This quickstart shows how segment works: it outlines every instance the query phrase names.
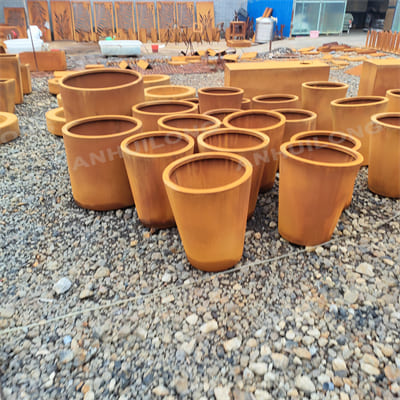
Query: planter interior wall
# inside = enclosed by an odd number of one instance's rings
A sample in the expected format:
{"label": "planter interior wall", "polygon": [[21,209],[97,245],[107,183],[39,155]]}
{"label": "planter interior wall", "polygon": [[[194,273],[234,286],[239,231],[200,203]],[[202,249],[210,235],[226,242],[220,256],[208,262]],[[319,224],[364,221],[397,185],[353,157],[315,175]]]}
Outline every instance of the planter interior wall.
{"label": "planter interior wall", "polygon": [[174,215],[180,236],[187,256],[190,263],[197,268],[207,271],[217,271],[229,268],[236,264],[242,257],[252,173],[252,165],[246,158],[229,153],[217,153],[202,153],[182,158],[172,163],[164,170],[163,179]]}
{"label": "planter interior wall", "polygon": [[228,87],[212,87],[202,88],[198,90],[199,106],[199,112],[203,113],[209,110],[225,108],[229,108],[240,109],[244,93],[243,89],[235,87]]}
{"label": "planter interior wall", "polygon": [[145,225],[149,227],[162,228],[174,226],[175,222],[162,179],[163,170],[172,162],[179,158],[192,154],[194,150],[194,139],[187,135],[178,132],[158,131],[153,132],[148,132],[129,137],[121,143],[121,147],[128,176],[139,219]]}
{"label": "planter interior wall", "polygon": [[371,118],[377,129],[374,135],[371,135],[371,140],[370,163],[368,171],[368,188],[375,193],[385,196],[395,198],[400,198],[400,112],[389,112],[375,115]]}
{"label": "planter interior wall", "polygon": [[120,148],[121,141],[127,137],[141,132],[142,126],[141,121],[133,117],[112,115],[103,115],[84,118],[66,123],[62,128],[73,197],[78,205],[84,208],[99,210],[108,210],[133,206],[133,199]]}
{"label": "planter interior wall", "polygon": [[60,83],[60,92],[62,96],[64,111],[66,120],[69,121],[89,116],[98,115],[131,115],[131,107],[136,104],[144,101],[144,97],[143,80],[141,74],[131,70],[126,70],[109,68],[99,69],[85,70],[70,74],[63,77]]}
{"label": "planter interior wall", "polygon": [[217,118],[222,122],[225,117],[231,113],[239,111],[240,109],[227,108],[223,108],[221,109],[214,109],[204,112],[205,115],[209,115],[213,116]]}
{"label": "planter interior wall", "polygon": [[293,94],[264,94],[253,97],[251,101],[252,105],[251,106],[252,109],[257,109],[274,110],[278,108],[299,108],[300,104],[299,97]]}
{"label": "planter interior wall", "polygon": [[195,97],[196,91],[193,87],[177,85],[161,85],[157,86],[150,87],[145,89],[145,101],[160,100],[180,100]]}
{"label": "planter interior wall", "polygon": [[310,141],[285,142],[281,147],[280,170],[278,228],[280,235],[290,242],[300,245],[308,246],[320,244],[330,239],[343,209],[354,186],[355,179],[363,159],[362,155],[348,148],[326,142]]}

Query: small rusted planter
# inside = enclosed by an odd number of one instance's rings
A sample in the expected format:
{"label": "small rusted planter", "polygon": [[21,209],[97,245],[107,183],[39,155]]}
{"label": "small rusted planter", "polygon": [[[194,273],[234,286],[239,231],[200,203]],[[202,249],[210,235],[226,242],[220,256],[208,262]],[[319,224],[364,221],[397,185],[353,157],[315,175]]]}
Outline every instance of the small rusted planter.
{"label": "small rusted planter", "polygon": [[57,136],[63,136],[62,133],[62,127],[66,122],[64,115],[64,110],[62,107],[58,107],[58,108],[50,110],[46,112],[46,122],[48,131],[53,134]]}
{"label": "small rusted planter", "polygon": [[274,110],[278,108],[300,108],[300,101],[298,96],[293,94],[262,94],[264,95],[259,95],[252,98],[251,103],[252,103],[251,108],[255,109]]}
{"label": "small rusted planter", "polygon": [[149,74],[147,75],[143,75],[143,79],[144,87],[145,89],[149,87],[165,85],[169,85],[170,83],[170,76],[165,74]]}
{"label": "small rusted planter", "polygon": [[0,79],[0,112],[14,113],[15,109],[15,79]]}
{"label": "small rusted planter", "polygon": [[132,115],[142,121],[143,125],[143,132],[150,131],[158,130],[158,119],[166,115],[188,113],[197,113],[197,105],[185,100],[159,100],[157,101],[149,101],[137,104],[132,107]]}
{"label": "small rusted planter", "polygon": [[141,121],[133,117],[116,115],[103,115],[83,118],[66,123],[62,128],[73,197],[78,205],[84,208],[96,210],[108,210],[128,207],[134,204],[132,195],[120,148],[121,142],[126,138],[141,132],[142,126]]}
{"label": "small rusted planter", "polygon": [[6,112],[0,112],[0,144],[4,144],[15,139],[20,135],[20,131],[17,117],[15,114]]}
{"label": "small rusted planter", "polygon": [[189,136],[178,132],[158,131],[153,131],[140,134],[127,138],[121,143],[121,147],[125,165],[129,180],[131,189],[139,219],[146,226],[156,228],[164,228],[174,226],[175,222],[162,179],[163,170],[172,162],[178,159],[193,153],[195,143],[193,138]]}
{"label": "small rusted planter", "polygon": [[227,108],[240,109],[243,97],[244,91],[243,89],[235,87],[223,86],[225,87],[210,87],[202,88],[198,90],[199,105],[199,112],[203,113],[209,110]]}
{"label": "small rusted planter", "polygon": [[150,87],[145,89],[145,101],[164,100],[183,100],[189,98],[194,97],[197,91],[193,87],[177,85],[161,85],[157,86]]}
{"label": "small rusted planter", "polygon": [[388,103],[387,112],[400,112],[400,89],[390,89],[392,90],[387,90],[386,95],[388,99]]}
{"label": "small rusted planter", "polygon": [[85,70],[69,74],[61,79],[60,86],[60,91],[62,98],[66,122],[89,116],[100,115],[131,115],[131,107],[136,104],[144,101],[144,97],[143,80],[141,74],[135,71],[109,68]]}

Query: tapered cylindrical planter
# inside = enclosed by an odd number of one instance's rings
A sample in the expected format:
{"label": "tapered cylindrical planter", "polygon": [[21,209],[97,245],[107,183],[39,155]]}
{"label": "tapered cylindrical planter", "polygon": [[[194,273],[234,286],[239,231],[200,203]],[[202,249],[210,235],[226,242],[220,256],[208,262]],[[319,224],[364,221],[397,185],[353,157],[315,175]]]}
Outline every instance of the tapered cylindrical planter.
{"label": "tapered cylindrical planter", "polygon": [[209,115],[213,116],[217,118],[222,122],[224,118],[228,115],[233,113],[234,112],[240,111],[240,109],[227,108],[223,108],[221,109],[215,109],[204,112],[205,115]]}
{"label": "tapered cylindrical planter", "polygon": [[88,116],[103,115],[131,115],[131,107],[136,104],[144,101],[144,97],[143,80],[141,74],[131,70],[105,68],[99,69],[85,70],[69,74],[61,79],[60,86],[60,92],[62,97],[65,117],[67,122]]}
{"label": "tapered cylindrical planter", "polygon": [[20,134],[18,119],[16,115],[12,113],[4,112],[0,112],[0,144],[4,144],[17,138]]}
{"label": "tapered cylindrical planter", "polygon": [[157,86],[149,87],[145,89],[145,101],[162,100],[185,100],[183,99],[194,97],[196,93],[196,91],[193,87],[177,85],[161,85]]}
{"label": "tapered cylindrical planter", "polygon": [[371,140],[370,163],[368,171],[368,186],[371,191],[380,195],[395,198],[400,198],[400,112],[392,112],[388,113],[383,113],[372,116],[372,122],[376,125],[375,133],[371,135]]}
{"label": "tapered cylindrical planter", "polygon": [[162,228],[174,226],[175,222],[164,185],[162,179],[163,170],[172,162],[179,158],[192,154],[194,150],[194,139],[187,135],[178,132],[158,131],[153,131],[132,136],[127,138],[121,143],[121,147],[125,165],[129,180],[131,189],[139,219],[145,226],[156,228]]}
{"label": "tapered cylindrical planter", "polygon": [[197,138],[199,134],[209,130],[218,129],[221,125],[221,121],[215,117],[202,114],[182,114],[178,115],[170,115],[162,117],[158,121],[159,130],[178,131],[189,135],[193,137],[196,141],[195,148],[195,152],[199,151],[198,150],[197,143]]}
{"label": "tapered cylindrical planter", "polygon": [[230,153],[216,153],[202,153],[182,158],[170,164],[163,172],[163,179],[180,236],[187,256],[190,263],[197,268],[206,271],[220,271],[234,266],[242,257],[251,184],[252,165],[246,158]]}
{"label": "tapered cylindrical planter", "polygon": [[286,119],[284,133],[283,137],[282,142],[290,141],[293,135],[299,132],[311,130],[315,129],[317,117],[316,113],[308,110],[301,109],[287,108],[282,109],[276,109],[275,111],[280,113],[284,115]]}
{"label": "tapered cylindrical planter", "polygon": [[241,109],[243,110],[247,110],[251,109],[251,99],[244,97],[243,98],[241,104]]}
{"label": "tapered cylindrical planter", "polygon": [[149,87],[155,86],[168,85],[170,84],[170,76],[165,74],[150,74],[148,75],[143,75],[143,79],[144,87],[145,89]]}
{"label": "tapered cylindrical planter", "polygon": [[320,244],[329,240],[332,235],[348,197],[349,191],[353,188],[355,179],[363,159],[361,154],[346,147],[325,142],[311,141],[297,141],[283,143],[281,147],[280,170],[278,227],[280,235],[290,242],[300,245],[309,246]]}
{"label": "tapered cylindrical planter", "polygon": [[65,124],[62,129],[73,196],[77,204],[84,208],[99,210],[109,210],[132,206],[134,203],[120,148],[120,144],[125,138],[141,132],[142,124],[140,120],[128,116],[104,115],[84,118],[72,121]]}
{"label": "tapered cylindrical planter", "polygon": [[318,81],[314,81],[312,82],[306,82],[302,84],[301,92],[302,108],[307,110],[311,110],[317,114],[316,129],[321,130],[332,130],[333,123],[332,122],[332,113],[330,104],[333,100],[345,97],[348,89],[348,85],[340,82]]}
{"label": "tapered cylindrical planter", "polygon": [[62,133],[62,127],[66,122],[64,115],[64,110],[62,107],[58,107],[58,108],[50,110],[46,112],[46,123],[48,131],[53,134],[57,136],[63,136]]}
{"label": "tapered cylindrical planter", "polygon": [[184,100],[187,101],[188,101],[196,105],[197,107],[196,113],[197,112],[199,112],[199,101],[198,97],[191,97]]}
{"label": "tapered cylindrical planter", "polygon": [[[300,132],[296,134],[291,137],[291,141],[310,141],[310,140],[330,143],[343,146],[351,149],[354,151],[359,151],[361,147],[361,141],[355,137],[341,132],[329,131],[317,130],[311,131]],[[344,208],[348,208],[350,206],[352,199],[354,187],[349,187],[349,191],[347,199],[344,204]]]}
{"label": "tapered cylindrical planter", "polygon": [[253,97],[251,101],[252,105],[252,109],[274,110],[278,108],[300,108],[300,101],[298,95],[288,94],[264,94]]}
{"label": "tapered cylindrical planter", "polygon": [[388,100],[386,97],[378,96],[357,96],[359,97],[335,99],[331,103],[333,122],[333,131],[340,131],[356,137],[361,141],[361,147],[359,151],[364,157],[363,165],[369,165],[370,137],[373,132],[374,127],[371,121],[371,115],[378,113],[385,112],[387,108]]}
{"label": "tapered cylindrical planter", "polygon": [[268,135],[270,142],[267,150],[265,167],[260,187],[260,191],[266,191],[272,188],[275,181],[275,176],[277,171],[279,159],[279,149],[282,142],[284,132],[285,120],[285,116],[274,111],[266,110],[244,110],[228,115],[223,121],[223,126],[230,128],[239,128],[256,130]]}
{"label": "tapered cylindrical planter", "polygon": [[15,79],[0,79],[0,112],[14,113],[15,107]]}
{"label": "tapered cylindrical planter", "polygon": [[245,129],[222,128],[215,130],[206,132],[199,135],[198,140],[199,152],[205,152],[209,151],[216,152],[228,152],[240,155],[246,158],[252,163],[253,169],[251,189],[248,213],[248,217],[252,216],[255,209],[262,177],[265,167],[266,153],[270,140],[268,136],[258,131]]}
{"label": "tapered cylindrical planter", "polygon": [[149,101],[137,104],[132,107],[132,115],[142,121],[143,125],[143,132],[158,130],[158,119],[164,116],[171,115],[175,115],[185,113],[197,113],[197,106],[190,102],[182,100],[159,100],[157,101]]}
{"label": "tapered cylindrical planter", "polygon": [[210,87],[202,88],[198,90],[199,105],[199,112],[202,113],[209,110],[224,108],[229,108],[240,109],[243,96],[244,90],[240,88],[234,87],[224,86],[226,87]]}
{"label": "tapered cylindrical planter", "polygon": [[387,90],[386,95],[388,99],[388,103],[387,112],[400,112],[400,89],[394,89],[390,90]]}

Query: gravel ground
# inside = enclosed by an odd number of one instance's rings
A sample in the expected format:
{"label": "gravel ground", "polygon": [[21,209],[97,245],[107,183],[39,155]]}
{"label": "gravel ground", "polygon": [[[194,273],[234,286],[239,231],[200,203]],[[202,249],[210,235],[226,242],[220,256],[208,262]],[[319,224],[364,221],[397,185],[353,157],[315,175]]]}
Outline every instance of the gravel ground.
{"label": "gravel ground", "polygon": [[[362,168],[357,179],[352,204],[342,215],[330,243],[312,248],[293,246],[281,238],[277,230],[278,186],[260,196],[254,216],[248,221],[243,259],[234,269],[215,274],[203,273],[191,267],[187,261],[176,229],[150,231],[139,223],[135,209],[98,212],[81,209],[73,202],[62,138],[55,137],[46,131],[45,112],[57,106],[56,99],[47,92],[47,77],[33,79],[33,91],[17,109],[22,137],[0,147],[0,196],[1,200],[0,241],[0,382],[6,399],[151,399],[156,398],[260,400],[310,397],[314,399],[390,399],[400,395],[400,252],[400,213],[399,201],[375,195],[367,190],[367,168]],[[206,74],[174,75],[170,81],[195,87],[223,85],[223,72]],[[330,79],[350,83],[349,96],[356,95],[358,79],[339,70],[332,70]],[[68,60],[70,67],[105,60],[87,56]],[[67,286],[56,285],[62,277]]]}

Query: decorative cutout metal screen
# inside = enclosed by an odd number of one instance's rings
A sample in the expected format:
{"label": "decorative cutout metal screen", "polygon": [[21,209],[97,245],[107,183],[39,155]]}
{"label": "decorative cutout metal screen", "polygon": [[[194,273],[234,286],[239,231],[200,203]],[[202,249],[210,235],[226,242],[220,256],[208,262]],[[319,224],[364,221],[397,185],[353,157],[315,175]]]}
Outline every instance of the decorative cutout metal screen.
{"label": "decorative cutout metal screen", "polygon": [[53,32],[54,40],[73,40],[73,23],[71,5],[69,1],[62,1],[52,0],[50,3],[52,21],[53,25]]}
{"label": "decorative cutout metal screen", "polygon": [[115,3],[115,14],[116,30],[117,38],[123,40],[130,39],[132,40],[137,38],[135,31],[134,11],[134,7],[131,1],[119,1]]}
{"label": "decorative cutout metal screen", "polygon": [[157,4],[157,16],[159,37],[161,41],[172,41],[175,37],[176,20],[175,7],[175,3],[171,1],[158,1]]}
{"label": "decorative cutout metal screen", "polygon": [[29,17],[30,24],[38,26],[42,33],[42,39],[46,41],[51,41],[51,37],[50,20],[49,13],[48,4],[47,0],[31,0],[27,2]]}
{"label": "decorative cutout metal screen", "polygon": [[114,34],[114,27],[113,2],[97,2],[93,2],[94,12],[95,33],[96,33],[97,40],[103,38],[108,37],[112,37]]}
{"label": "decorative cutout metal screen", "polygon": [[92,40],[92,31],[93,33],[92,24],[92,18],[91,7],[90,2],[78,1],[73,1],[72,4],[73,15],[74,33],[74,39],[77,41],[88,41]]}
{"label": "decorative cutout metal screen", "polygon": [[184,26],[190,28],[192,28],[195,22],[194,6],[194,2],[177,2],[176,4],[176,8],[177,24],[180,26]]}
{"label": "decorative cutout metal screen", "polygon": [[12,26],[17,26],[21,32],[21,34],[25,37],[27,37],[26,26],[26,21],[24,8],[5,7],[4,9],[5,21],[6,24]]}
{"label": "decorative cutout metal screen", "polygon": [[146,29],[146,33],[149,37],[151,35],[151,31],[156,28],[155,25],[155,14],[154,3],[150,2],[136,2],[136,13],[138,33],[142,29]]}

